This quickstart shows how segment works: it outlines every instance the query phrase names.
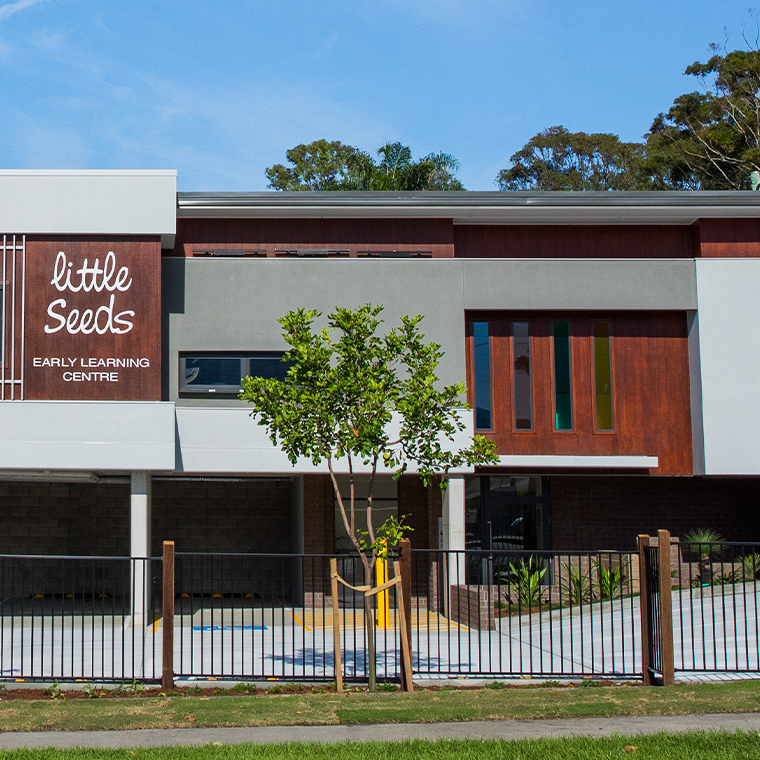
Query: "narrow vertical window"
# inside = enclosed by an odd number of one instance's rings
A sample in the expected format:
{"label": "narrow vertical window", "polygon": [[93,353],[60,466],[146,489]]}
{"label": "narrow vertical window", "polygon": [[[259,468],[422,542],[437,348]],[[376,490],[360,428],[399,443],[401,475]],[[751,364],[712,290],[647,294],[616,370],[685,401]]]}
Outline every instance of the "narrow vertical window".
{"label": "narrow vertical window", "polygon": [[531,357],[530,322],[513,322],[513,389],[515,430],[533,430],[533,425]]}
{"label": "narrow vertical window", "polygon": [[555,429],[559,431],[573,430],[572,396],[571,357],[569,321],[557,321],[552,323],[554,369],[555,413]]}
{"label": "narrow vertical window", "polygon": [[596,429],[602,431],[613,430],[613,405],[611,359],[610,326],[608,322],[593,322],[593,329],[595,395]]}
{"label": "narrow vertical window", "polygon": [[489,322],[473,322],[473,356],[475,411],[475,428],[483,430],[492,429],[491,359]]}

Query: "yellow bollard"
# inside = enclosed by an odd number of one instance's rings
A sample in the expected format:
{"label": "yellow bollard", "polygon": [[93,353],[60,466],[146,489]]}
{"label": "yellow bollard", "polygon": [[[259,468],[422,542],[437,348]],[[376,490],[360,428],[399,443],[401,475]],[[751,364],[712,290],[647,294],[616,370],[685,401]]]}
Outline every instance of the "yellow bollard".
{"label": "yellow bollard", "polygon": [[[384,629],[388,627],[389,613],[389,592],[386,590],[377,594],[377,604],[378,608],[377,621],[377,628]],[[380,586],[388,581],[388,560],[378,557],[376,564],[376,586]]]}

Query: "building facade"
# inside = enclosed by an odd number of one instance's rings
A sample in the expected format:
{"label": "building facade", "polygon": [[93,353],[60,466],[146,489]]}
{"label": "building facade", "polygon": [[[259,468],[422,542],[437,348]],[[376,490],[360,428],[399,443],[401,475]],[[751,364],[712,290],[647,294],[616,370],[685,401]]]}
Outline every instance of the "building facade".
{"label": "building facade", "polygon": [[406,515],[419,548],[629,549],[638,535],[666,527],[676,536],[693,527],[714,527],[730,540],[760,540],[756,508],[760,491],[760,404],[757,391],[760,372],[760,195],[746,192],[652,193],[177,193],[175,172],[68,172],[4,171],[0,173],[0,231],[3,235],[2,372],[0,415],[0,554],[156,555],[165,539],[184,551],[333,553],[348,549],[326,470],[302,461],[293,468],[237,398],[242,375],[281,373],[284,345],[277,319],[290,309],[382,304],[389,326],[405,314],[423,314],[422,331],[445,349],[439,375],[445,384],[466,379],[472,412],[466,414],[468,429],[492,437],[499,447],[499,467],[456,473],[444,494],[437,485],[425,487],[413,473],[395,481],[386,473],[377,485],[377,513]]}

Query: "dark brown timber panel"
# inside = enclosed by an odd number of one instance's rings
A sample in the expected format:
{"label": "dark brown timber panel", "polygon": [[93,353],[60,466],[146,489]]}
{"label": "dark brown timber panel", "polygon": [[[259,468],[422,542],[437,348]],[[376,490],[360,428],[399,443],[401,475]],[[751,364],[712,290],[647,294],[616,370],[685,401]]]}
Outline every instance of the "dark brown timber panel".
{"label": "dark brown timber panel", "polygon": [[[25,396],[29,399],[114,400],[160,400],[160,240],[156,237],[88,237],[84,238],[38,237],[27,239],[25,354]],[[100,271],[107,265],[112,270],[111,275],[86,273],[83,288],[80,270],[86,261],[90,270],[98,259]],[[71,276],[67,284],[64,268]],[[137,366],[123,366],[126,361]]]}
{"label": "dark brown timber panel", "polygon": [[353,257],[361,250],[419,250],[430,251],[433,257],[453,257],[453,230],[451,220],[441,219],[309,219],[178,219],[174,256],[193,256],[193,249],[218,249],[231,248],[264,249],[267,256],[275,256],[275,249],[306,247],[348,249]]}
{"label": "dark brown timber panel", "polygon": [[454,248],[456,257],[549,258],[691,258],[698,255],[698,231],[691,226],[635,225],[538,225],[532,226],[514,225],[506,226],[462,225],[454,227]]}
{"label": "dark brown timber panel", "polygon": [[[474,405],[472,358],[472,322],[488,320],[491,326],[493,409],[493,437],[502,455],[650,455],[659,456],[658,474],[691,474],[693,470],[688,351],[685,314],[664,312],[564,313],[469,313],[467,322],[469,404]],[[514,431],[513,404],[511,321],[516,319],[531,322],[531,340],[534,425],[532,431]],[[573,431],[554,431],[554,409],[551,322],[555,320],[569,320],[571,334]],[[611,331],[614,431],[595,431],[592,325],[593,321],[609,321]]]}
{"label": "dark brown timber panel", "polygon": [[701,257],[760,257],[760,219],[702,219],[699,224],[701,243]]}

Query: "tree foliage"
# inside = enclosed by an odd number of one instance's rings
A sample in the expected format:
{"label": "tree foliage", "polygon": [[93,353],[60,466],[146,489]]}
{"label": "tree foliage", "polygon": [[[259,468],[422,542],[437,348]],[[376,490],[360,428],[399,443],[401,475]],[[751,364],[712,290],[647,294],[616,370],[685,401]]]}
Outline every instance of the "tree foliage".
{"label": "tree foliage", "polygon": [[368,153],[337,141],[331,142],[321,139],[306,145],[299,145],[285,152],[289,165],[276,164],[265,171],[271,190],[357,190],[374,191],[378,190],[401,191],[448,190],[465,190],[454,176],[460,165],[453,155],[444,153],[433,153],[415,160],[409,147],[397,142],[383,144],[376,153],[377,160]]}
{"label": "tree foliage", "polygon": [[562,126],[554,126],[547,129],[534,136],[522,149],[511,156],[512,166],[501,171],[497,177],[496,182],[500,190],[629,190],[648,189],[648,183],[641,171],[644,158],[644,146],[639,143],[623,143],[616,135],[603,133],[588,134],[583,132],[572,133]]}

